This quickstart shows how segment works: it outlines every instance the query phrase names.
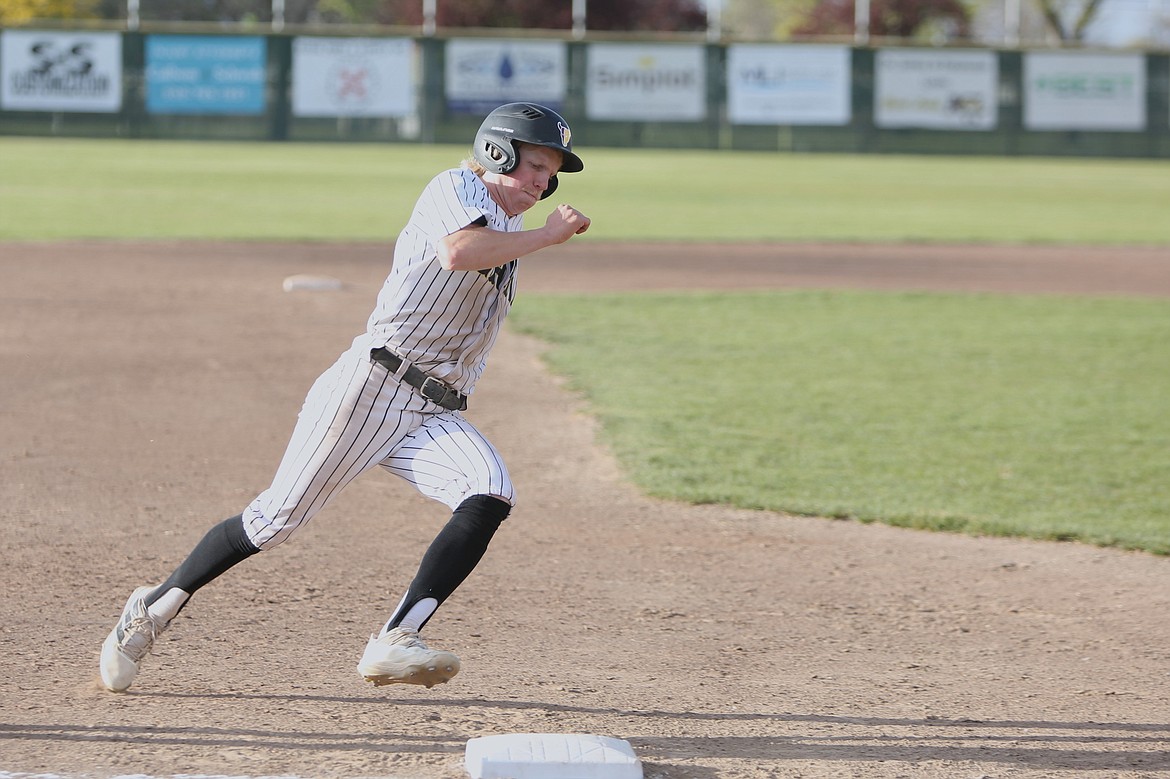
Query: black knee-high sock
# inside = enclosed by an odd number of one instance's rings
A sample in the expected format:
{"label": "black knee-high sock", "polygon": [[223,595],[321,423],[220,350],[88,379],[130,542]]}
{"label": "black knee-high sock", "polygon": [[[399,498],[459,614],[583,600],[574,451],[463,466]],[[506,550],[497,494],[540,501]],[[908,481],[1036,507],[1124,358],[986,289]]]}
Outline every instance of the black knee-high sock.
{"label": "black knee-high sock", "polygon": [[223,521],[210,529],[183,562],[162,585],[145,598],[148,606],[173,589],[178,589],[190,596],[200,588],[213,580],[241,561],[257,553],[259,549],[248,539],[243,526],[242,515],[237,515]]}
{"label": "black knee-high sock", "polygon": [[448,522],[428,548],[407,593],[387,624],[386,629],[397,627],[416,604],[425,599],[435,599],[434,609],[418,624],[420,628],[429,620],[435,609],[447,599],[472,571],[481,559],[500,524],[509,514],[511,507],[507,502],[487,495],[477,495],[464,500],[457,508]]}

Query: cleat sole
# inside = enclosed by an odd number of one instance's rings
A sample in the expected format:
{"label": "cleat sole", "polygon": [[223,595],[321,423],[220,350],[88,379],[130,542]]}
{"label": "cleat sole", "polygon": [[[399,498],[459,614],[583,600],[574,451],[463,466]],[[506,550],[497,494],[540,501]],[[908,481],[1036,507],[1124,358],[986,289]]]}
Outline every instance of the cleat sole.
{"label": "cleat sole", "polygon": [[446,683],[458,673],[458,669],[449,667],[444,669],[432,668],[409,669],[406,673],[384,674],[364,674],[362,678],[376,686],[384,686],[394,684],[408,684],[421,685],[430,688],[436,685]]}

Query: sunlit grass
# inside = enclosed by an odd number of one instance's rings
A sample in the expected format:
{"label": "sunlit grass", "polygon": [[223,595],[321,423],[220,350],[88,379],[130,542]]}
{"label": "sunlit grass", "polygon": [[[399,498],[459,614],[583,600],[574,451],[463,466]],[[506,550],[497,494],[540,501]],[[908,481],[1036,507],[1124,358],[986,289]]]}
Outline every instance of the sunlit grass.
{"label": "sunlit grass", "polygon": [[1170,302],[970,295],[821,292],[578,297],[528,295],[519,300],[511,321],[553,344],[547,360],[582,392],[604,425],[605,437],[634,481],[650,494],[667,498],[974,533],[1078,540],[1170,554],[1170,306]]}
{"label": "sunlit grass", "polygon": [[[836,155],[580,148],[587,171],[562,177],[562,190],[528,215],[529,224],[539,223],[555,202],[570,201],[594,218],[594,227],[582,240],[821,241],[903,241],[1170,245],[1170,161]],[[286,240],[386,240],[398,235],[422,186],[438,171],[459,164],[467,148],[405,144],[326,144],[0,138],[0,239],[116,238],[204,238]]]}

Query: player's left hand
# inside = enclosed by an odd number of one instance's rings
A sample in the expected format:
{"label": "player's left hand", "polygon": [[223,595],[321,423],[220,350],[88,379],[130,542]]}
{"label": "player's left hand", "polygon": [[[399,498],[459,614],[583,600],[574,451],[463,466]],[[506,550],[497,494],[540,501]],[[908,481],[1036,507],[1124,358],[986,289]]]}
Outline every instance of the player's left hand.
{"label": "player's left hand", "polygon": [[561,240],[567,240],[574,235],[583,234],[589,227],[592,221],[577,209],[567,204],[561,203],[549,215],[546,221],[546,226],[559,232],[564,236]]}

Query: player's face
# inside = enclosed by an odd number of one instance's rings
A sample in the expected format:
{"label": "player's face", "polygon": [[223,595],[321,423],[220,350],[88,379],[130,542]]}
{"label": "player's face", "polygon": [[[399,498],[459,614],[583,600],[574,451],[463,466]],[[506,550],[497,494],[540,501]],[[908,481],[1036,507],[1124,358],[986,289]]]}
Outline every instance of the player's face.
{"label": "player's face", "polygon": [[519,162],[514,170],[499,177],[497,184],[499,204],[507,214],[514,216],[528,210],[540,200],[541,196],[548,188],[550,178],[558,172],[562,163],[562,153],[558,150],[541,146],[523,144],[518,147]]}

